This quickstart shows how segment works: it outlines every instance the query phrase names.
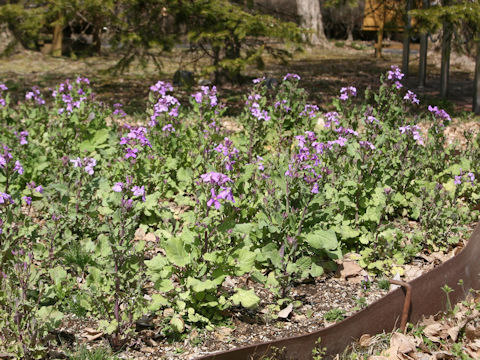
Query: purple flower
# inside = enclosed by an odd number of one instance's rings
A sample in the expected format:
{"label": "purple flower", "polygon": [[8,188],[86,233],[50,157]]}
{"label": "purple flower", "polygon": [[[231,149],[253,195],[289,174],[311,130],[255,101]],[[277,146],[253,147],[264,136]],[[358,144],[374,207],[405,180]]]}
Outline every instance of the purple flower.
{"label": "purple flower", "polygon": [[14,171],[18,172],[19,174],[23,174],[24,170],[20,162],[18,160],[15,162],[15,166],[13,170]]}
{"label": "purple flower", "polygon": [[122,199],[122,207],[124,207],[127,211],[131,209],[133,205],[133,199]]}
{"label": "purple flower", "polygon": [[252,79],[253,84],[257,84],[265,80],[265,77],[260,77],[262,78],[257,78],[253,80]]}
{"label": "purple flower", "polygon": [[462,176],[463,175],[459,175],[455,176],[454,184],[456,185],[460,185],[461,184]]}
{"label": "purple flower", "polygon": [[145,195],[145,191],[144,186],[138,187],[140,186],[133,186],[131,189],[132,192],[134,196],[143,196]]}
{"label": "purple flower", "polygon": [[8,203],[13,204],[14,202],[12,198],[9,194],[1,192],[0,193],[0,204],[4,204]]}
{"label": "purple flower", "polygon": [[125,156],[125,159],[132,158],[136,159],[137,157],[136,153],[137,154],[139,150],[135,148],[127,148]]}
{"label": "purple flower", "polygon": [[15,132],[15,134],[17,137],[19,141],[20,145],[24,145],[29,143],[28,142],[26,138],[29,134],[28,131],[22,131],[19,133]]}
{"label": "purple flower", "polygon": [[0,90],[2,91],[6,91],[9,89],[4,85],[6,84],[0,83]]}
{"label": "purple flower", "polygon": [[311,188],[311,193],[316,194],[318,194],[319,190],[318,187],[318,183],[315,182],[312,189]]}
{"label": "purple flower", "polygon": [[204,183],[216,184],[217,185],[222,185],[228,182],[232,182],[232,181],[228,176],[221,173],[215,172],[209,172],[201,175],[201,178]]}
{"label": "purple flower", "polygon": [[418,98],[417,98],[415,93],[409,90],[408,90],[406,95],[405,95],[403,99],[406,100],[410,101],[413,104],[419,104],[419,102]]}
{"label": "purple flower", "polygon": [[468,172],[470,173],[467,173],[467,175],[470,179],[472,186],[474,185],[475,176],[472,172]]}
{"label": "purple flower", "polygon": [[359,141],[360,146],[361,146],[367,149],[374,150],[377,148],[370,142],[368,141]]}
{"label": "purple flower", "polygon": [[84,158],[84,162],[85,166],[84,169],[89,175],[93,175],[94,173],[94,167],[95,167],[97,163],[95,159],[93,158]]}
{"label": "purple flower", "polygon": [[440,109],[436,106],[433,107],[429,105],[428,108],[428,109],[436,118],[447,121],[451,122],[451,118],[450,116],[445,110],[441,109]]}
{"label": "purple flower", "polygon": [[28,196],[23,196],[22,198],[26,203],[26,204],[30,206],[32,202],[32,198]]}
{"label": "purple flower", "polygon": [[78,167],[82,167],[82,160],[78,157],[75,159],[71,159],[70,162],[72,162],[74,167],[76,168]]}
{"label": "purple flower", "polygon": [[407,133],[411,134],[414,140],[420,145],[424,145],[424,141],[419,131],[420,130],[419,126],[415,125],[411,126],[409,125],[405,125],[407,126],[399,127],[399,131],[403,134]]}
{"label": "purple flower", "polygon": [[345,101],[349,99],[349,97],[355,97],[357,94],[357,89],[354,87],[352,86],[348,86],[350,87],[345,87],[341,88],[340,92],[341,94],[339,98],[340,100]]}
{"label": "purple flower", "polygon": [[338,127],[339,123],[339,118],[338,120],[339,114],[336,112],[329,112],[325,114],[325,120],[326,118],[325,124],[325,128],[330,128],[333,121]]}
{"label": "purple flower", "polygon": [[299,81],[301,79],[299,75],[292,73],[288,73],[284,76],[283,81],[285,81],[289,79],[293,79]]}
{"label": "purple flower", "polygon": [[387,79],[392,81],[394,82],[400,80],[404,77],[404,74],[403,74],[398,66],[392,65],[390,70],[387,73]]}
{"label": "purple flower", "polygon": [[374,123],[378,123],[379,122],[378,119],[377,119],[373,116],[372,115],[368,115],[365,120],[366,123],[370,124]]}
{"label": "purple flower", "polygon": [[169,124],[165,125],[162,129],[162,131],[167,132],[175,132],[175,129],[172,124]]}
{"label": "purple flower", "polygon": [[33,189],[35,190],[35,191],[41,194],[43,193],[43,187],[40,185],[39,185]]}
{"label": "purple flower", "polygon": [[123,186],[125,185],[121,182],[116,182],[112,188],[113,191],[116,192],[122,192],[123,190]]}
{"label": "purple flower", "polygon": [[211,192],[211,197],[207,202],[207,206],[210,207],[213,205],[217,210],[220,209],[221,205],[219,201],[217,200],[219,199],[217,195],[216,195],[214,190],[212,187]]}

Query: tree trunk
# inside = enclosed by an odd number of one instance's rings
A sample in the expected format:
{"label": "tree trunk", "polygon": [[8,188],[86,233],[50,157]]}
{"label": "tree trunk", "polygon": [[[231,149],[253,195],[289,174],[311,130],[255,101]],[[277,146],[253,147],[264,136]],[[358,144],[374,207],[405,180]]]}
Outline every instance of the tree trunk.
{"label": "tree trunk", "polygon": [[324,31],[321,12],[320,9],[320,0],[296,0],[297,8],[297,14],[300,18],[300,23],[301,27],[312,30],[312,32],[308,38],[308,39],[313,45],[317,45],[322,44],[326,42],[326,37]]}
{"label": "tree trunk", "polygon": [[476,59],[475,74],[474,87],[473,104],[472,109],[475,114],[479,115],[480,113],[480,41],[477,41],[476,44],[477,48]]}
{"label": "tree trunk", "polygon": [[379,59],[382,58],[382,50],[384,33],[383,24],[377,31],[377,41],[375,45],[375,57]]}
{"label": "tree trunk", "polygon": [[52,53],[51,51],[52,56],[57,57],[61,57],[62,55],[62,48],[63,30],[63,26],[60,24],[56,24],[54,27],[52,45]]}
{"label": "tree trunk", "polygon": [[[418,84],[419,88],[424,88],[426,84],[427,61],[428,43],[428,33],[420,33],[420,45],[419,68],[419,82]],[[430,5],[430,0],[422,0],[422,9],[428,9]]]}
{"label": "tree trunk", "polygon": [[412,4],[412,0],[406,0],[406,7],[404,31],[403,38],[402,71],[408,78],[409,66],[410,44],[411,17],[408,12],[411,10]]}
{"label": "tree trunk", "polygon": [[[443,24],[442,48],[441,51],[441,63],[440,86],[440,97],[446,98],[448,94],[449,75],[449,71],[451,48],[451,42],[453,34],[452,28],[452,24],[445,22]],[[444,6],[448,5],[448,1],[444,0]]]}

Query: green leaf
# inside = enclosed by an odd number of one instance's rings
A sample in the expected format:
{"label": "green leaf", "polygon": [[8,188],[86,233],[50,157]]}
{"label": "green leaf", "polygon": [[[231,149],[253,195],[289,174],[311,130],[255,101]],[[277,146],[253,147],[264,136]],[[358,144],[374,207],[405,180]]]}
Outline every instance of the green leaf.
{"label": "green leaf", "polygon": [[183,319],[178,315],[176,315],[170,320],[170,324],[175,331],[179,333],[183,333],[184,329],[185,329],[185,325]]}
{"label": "green leaf", "polygon": [[152,296],[152,300],[148,308],[150,312],[151,311],[154,312],[158,310],[164,306],[167,306],[169,303],[167,299],[161,295],[159,294],[153,294]]}
{"label": "green leaf", "polygon": [[170,261],[175,265],[179,267],[183,267],[190,262],[190,258],[184,247],[183,241],[179,238],[174,237],[169,239],[168,239],[165,245],[165,249],[166,255],[169,261]]}
{"label": "green leaf", "polygon": [[239,276],[247,272],[251,271],[254,267],[256,255],[255,253],[246,248],[243,248],[237,251],[238,258],[237,259],[237,264],[238,268],[242,274],[236,274]]}
{"label": "green leaf", "polygon": [[203,292],[207,290],[212,290],[217,288],[217,286],[215,282],[211,280],[206,280],[202,281],[191,277],[188,277],[186,283],[187,286],[191,288],[194,292],[198,293]]}
{"label": "green leaf", "polygon": [[239,288],[235,288],[236,292],[231,298],[232,302],[236,305],[240,305],[246,308],[252,308],[256,307],[259,303],[260,302],[260,298],[256,295],[253,289],[247,290],[246,290]]}
{"label": "green leaf", "polygon": [[316,249],[327,250],[333,250],[338,248],[338,243],[336,235],[333,230],[326,230],[328,231],[321,230],[317,230],[313,232],[306,235],[306,242],[311,246]]}
{"label": "green leaf", "polygon": [[56,286],[57,286],[61,285],[63,281],[67,278],[67,272],[62,267],[58,266],[49,270],[50,275],[52,278]]}
{"label": "green leaf", "polygon": [[323,275],[324,272],[323,267],[318,265],[314,263],[312,263],[310,271],[310,275],[315,278],[315,277],[319,277],[319,276]]}

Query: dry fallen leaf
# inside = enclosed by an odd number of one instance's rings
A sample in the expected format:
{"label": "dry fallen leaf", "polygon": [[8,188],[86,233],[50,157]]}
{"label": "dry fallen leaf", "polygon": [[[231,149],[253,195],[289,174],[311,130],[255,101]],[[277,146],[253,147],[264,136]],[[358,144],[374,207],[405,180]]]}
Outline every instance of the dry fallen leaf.
{"label": "dry fallen leaf", "polygon": [[400,333],[394,333],[391,338],[390,341],[390,346],[392,347],[396,346],[398,347],[398,351],[403,354],[408,354],[408,353],[413,351],[416,349],[415,342],[414,338]]}
{"label": "dry fallen leaf", "polygon": [[397,354],[398,354],[399,346],[395,344],[393,345],[391,345],[390,348],[384,351],[383,354],[389,360],[401,360]]}
{"label": "dry fallen leaf", "polygon": [[230,336],[234,329],[227,327],[220,327],[216,330],[215,335],[215,336],[218,340],[223,342],[224,341]]}
{"label": "dry fallen leaf", "polygon": [[440,334],[443,329],[443,328],[442,324],[438,323],[433,323],[433,324],[426,326],[423,331],[424,335],[429,339],[434,342],[440,342]]}
{"label": "dry fallen leaf", "polygon": [[461,326],[454,326],[447,329],[447,333],[454,342],[456,342],[458,335],[459,332],[461,328]]}
{"label": "dry fallen leaf", "polygon": [[343,268],[340,272],[341,277],[342,279],[346,279],[352,277],[363,276],[365,272],[361,266],[360,266],[356,263],[352,261],[343,261],[342,264]]}
{"label": "dry fallen leaf", "polygon": [[96,340],[102,337],[103,336],[103,332],[99,331],[99,330],[87,327],[88,328],[83,329],[84,332],[83,337],[88,341],[86,342],[91,342]]}
{"label": "dry fallen leaf", "polygon": [[445,351],[436,351],[438,352],[433,352],[431,358],[433,360],[439,360],[443,359],[447,360],[451,359],[455,359],[455,356],[449,352]]}
{"label": "dry fallen leaf", "polygon": [[480,338],[480,328],[478,327],[476,327],[472,324],[467,324],[466,328],[465,329],[465,334],[468,339],[473,340]]}
{"label": "dry fallen leaf", "polygon": [[157,237],[156,236],[153,232],[151,232],[145,235],[143,240],[145,240],[147,242],[156,242]]}
{"label": "dry fallen leaf", "polygon": [[372,342],[372,338],[371,335],[367,334],[364,334],[360,337],[359,341],[359,345],[362,347],[366,347],[370,346]]}
{"label": "dry fallen leaf", "polygon": [[293,309],[293,303],[290,303],[289,305],[280,311],[278,312],[277,316],[280,318],[285,319],[289,316]]}

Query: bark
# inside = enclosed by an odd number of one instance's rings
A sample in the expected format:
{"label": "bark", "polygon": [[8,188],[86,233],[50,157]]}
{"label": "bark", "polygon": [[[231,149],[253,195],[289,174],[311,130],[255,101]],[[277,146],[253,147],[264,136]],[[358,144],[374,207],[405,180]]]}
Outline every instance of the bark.
{"label": "bark", "polygon": [[[418,84],[419,88],[424,88],[426,84],[427,59],[428,45],[428,33],[420,33],[420,43],[419,66],[419,82]],[[430,0],[422,0],[422,9],[428,9],[430,4]]]}
{"label": "bark", "polygon": [[440,95],[442,98],[446,98],[448,94],[449,76],[450,57],[451,51],[452,29],[452,25],[445,22],[443,26],[442,50],[441,53],[441,63],[440,86]]}
{"label": "bark", "polygon": [[326,37],[324,31],[322,19],[322,15],[320,9],[320,0],[296,0],[297,8],[297,14],[300,19],[300,23],[301,27],[308,29],[312,31],[308,39],[313,45],[317,45],[322,44],[326,42]]}
{"label": "bark", "polygon": [[480,113],[480,40],[476,42],[477,49],[476,58],[475,75],[474,86],[473,105],[472,109],[475,114],[479,115]]}
{"label": "bark", "polygon": [[54,26],[53,36],[52,45],[52,56],[58,57],[62,56],[62,48],[63,32],[62,34],[63,29],[62,25],[58,24]]}

